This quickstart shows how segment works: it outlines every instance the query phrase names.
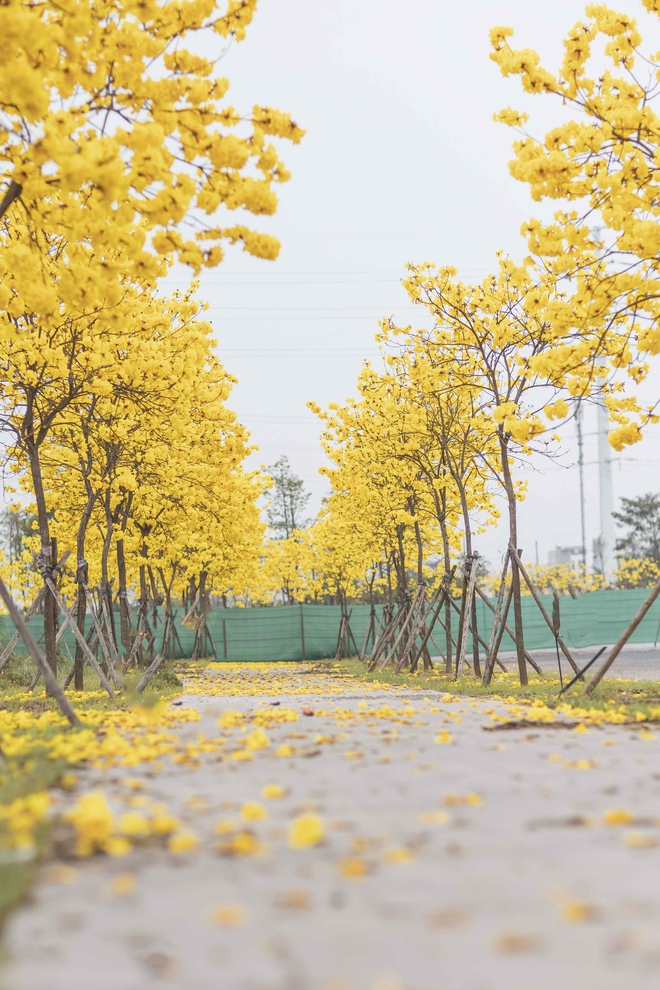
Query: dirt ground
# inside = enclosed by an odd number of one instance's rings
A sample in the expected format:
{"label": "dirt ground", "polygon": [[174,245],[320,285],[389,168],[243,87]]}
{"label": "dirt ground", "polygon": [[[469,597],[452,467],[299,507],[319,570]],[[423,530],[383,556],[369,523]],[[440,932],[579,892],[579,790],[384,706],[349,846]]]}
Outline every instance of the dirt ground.
{"label": "dirt ground", "polygon": [[[492,718],[509,714],[507,705],[361,683],[309,664],[215,668],[183,703],[199,711],[201,720],[170,731],[192,747],[190,760],[83,772],[77,793],[61,799],[70,805],[82,792],[101,787],[119,812],[138,799],[162,802],[198,836],[199,848],[177,855],[160,846],[145,846],[120,859],[104,855],[45,867],[29,901],[12,915],[5,934],[1,990],[493,990],[656,989],[660,984],[660,738],[642,726],[508,728]],[[218,719],[228,712],[263,713],[269,743],[249,758],[238,758],[253,722],[219,730]],[[292,824],[307,814],[324,829],[322,840],[308,848],[291,847]],[[657,655],[638,648],[624,662],[657,676]],[[245,802],[256,802],[268,817],[245,820]],[[238,851],[237,828],[252,836],[251,851]],[[287,709],[293,721],[269,724],[269,714]],[[284,788],[279,800],[263,797],[265,785]],[[225,743],[210,745],[222,732]]]}

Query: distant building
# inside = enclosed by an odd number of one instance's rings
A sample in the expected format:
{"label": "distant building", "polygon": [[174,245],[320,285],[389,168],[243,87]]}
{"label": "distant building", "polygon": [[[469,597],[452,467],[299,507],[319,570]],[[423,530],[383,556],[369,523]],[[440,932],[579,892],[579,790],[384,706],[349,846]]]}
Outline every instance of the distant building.
{"label": "distant building", "polygon": [[579,561],[582,559],[582,547],[572,546],[570,547],[557,547],[553,550],[549,551],[548,558],[548,564],[551,566],[559,565]]}

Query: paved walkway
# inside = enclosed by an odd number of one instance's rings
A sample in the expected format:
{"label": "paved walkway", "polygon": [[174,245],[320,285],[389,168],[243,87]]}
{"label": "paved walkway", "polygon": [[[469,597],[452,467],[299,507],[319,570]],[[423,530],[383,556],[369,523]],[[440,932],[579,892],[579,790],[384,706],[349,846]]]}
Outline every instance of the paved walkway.
{"label": "paved walkway", "polygon": [[[610,671],[611,676],[617,678],[659,681],[660,677],[660,648],[651,643],[628,645],[624,647]],[[534,650],[532,654],[544,671],[550,671],[556,675],[558,670],[556,650]],[[578,666],[582,669],[595,655],[601,647],[576,648],[571,651]],[[517,670],[515,653],[501,654],[510,670]],[[572,676],[572,672],[566,660],[560,653],[563,674]],[[607,649],[587,676],[590,677],[607,655]]]}
{"label": "paved walkway", "polygon": [[222,667],[205,675],[181,701],[200,712],[201,720],[173,730],[181,745],[174,762],[82,773],[79,791],[101,786],[117,810],[148,810],[151,802],[162,802],[200,838],[198,849],[176,854],[149,843],[121,859],[102,855],[45,868],[29,903],[14,914],[7,926],[2,990],[484,990],[656,989],[660,984],[660,739],[642,727],[609,725],[580,732],[556,727],[505,729],[491,718],[507,712],[507,705],[361,684],[321,664]]}

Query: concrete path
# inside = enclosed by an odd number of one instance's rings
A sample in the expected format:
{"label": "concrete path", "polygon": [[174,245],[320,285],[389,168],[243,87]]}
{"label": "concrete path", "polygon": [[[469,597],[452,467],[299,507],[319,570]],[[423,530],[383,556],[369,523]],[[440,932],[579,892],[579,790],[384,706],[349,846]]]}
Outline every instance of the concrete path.
{"label": "concrete path", "polygon": [[[617,678],[659,681],[660,677],[660,648],[651,643],[626,645],[622,650],[610,672],[612,677]],[[543,670],[557,674],[558,670],[556,650],[535,650],[531,653]],[[593,658],[600,648],[598,645],[591,647],[573,648],[571,652],[576,662],[581,669]],[[516,653],[501,653],[502,658],[510,670],[516,671]],[[563,674],[572,676],[572,672],[565,658],[560,654]],[[593,668],[595,671],[607,655],[607,649]]]}
{"label": "concrete path", "polygon": [[[612,725],[580,732],[554,727],[493,730],[492,714],[507,714],[507,705],[365,685],[320,665],[221,667],[206,675],[182,701],[200,712],[201,720],[174,730],[181,746],[174,762],[83,773],[79,791],[101,786],[117,811],[161,801],[199,836],[200,848],[183,855],[148,845],[121,859],[104,856],[45,868],[29,903],[15,912],[6,929],[2,990],[473,990],[616,990],[660,987],[660,739],[643,728]],[[308,839],[321,822],[325,840],[308,848],[291,848],[291,826],[305,814]],[[241,807],[254,801],[268,812],[265,820],[241,820]],[[251,751],[245,741],[260,727],[270,744]],[[279,799],[262,797],[264,786],[275,784],[286,791]],[[247,722],[227,712],[247,713]]]}

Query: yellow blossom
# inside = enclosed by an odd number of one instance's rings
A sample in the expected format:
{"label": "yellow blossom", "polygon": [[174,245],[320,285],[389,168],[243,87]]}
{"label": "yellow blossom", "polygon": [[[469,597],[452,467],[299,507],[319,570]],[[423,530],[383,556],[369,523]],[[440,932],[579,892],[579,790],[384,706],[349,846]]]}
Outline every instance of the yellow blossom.
{"label": "yellow blossom", "polygon": [[309,813],[300,815],[293,821],[290,829],[288,842],[290,847],[296,849],[302,849],[312,847],[323,841],[325,833],[323,822],[319,816],[314,814]]}

